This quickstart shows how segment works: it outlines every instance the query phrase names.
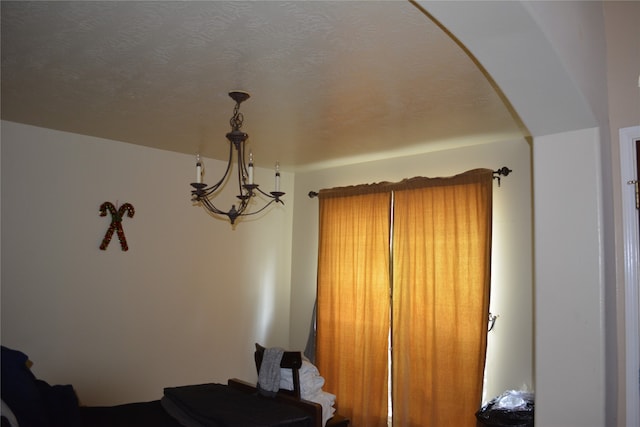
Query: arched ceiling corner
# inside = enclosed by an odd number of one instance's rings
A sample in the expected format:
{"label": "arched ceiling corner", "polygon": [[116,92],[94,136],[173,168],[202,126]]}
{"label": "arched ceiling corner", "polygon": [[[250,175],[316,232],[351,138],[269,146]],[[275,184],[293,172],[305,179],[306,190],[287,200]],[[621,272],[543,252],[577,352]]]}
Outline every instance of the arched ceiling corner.
{"label": "arched ceiling corner", "polygon": [[420,6],[452,34],[468,50],[491,77],[531,135],[535,137],[597,126],[597,122],[583,95],[545,32],[536,21],[527,2],[516,1],[502,2],[463,1],[459,2],[416,0],[416,4]]}

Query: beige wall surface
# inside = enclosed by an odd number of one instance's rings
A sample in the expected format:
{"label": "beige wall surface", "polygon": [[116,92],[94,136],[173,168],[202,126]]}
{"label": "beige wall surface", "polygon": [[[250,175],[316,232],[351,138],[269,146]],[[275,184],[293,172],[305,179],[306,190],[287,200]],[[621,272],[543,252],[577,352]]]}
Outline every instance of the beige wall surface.
{"label": "beige wall surface", "polygon": [[[164,387],[206,382],[224,382],[232,376],[254,381],[256,376],[252,356],[254,340],[269,345],[287,346],[289,338],[290,255],[292,198],[255,220],[240,222],[234,230],[227,221],[213,219],[200,208],[191,205],[189,183],[195,179],[195,160],[190,156],[2,121],[2,287],[1,314],[2,344],[26,352],[34,363],[34,374],[52,384],[73,384],[83,404],[111,404],[160,398]],[[98,248],[111,220],[97,214],[103,201],[121,204],[129,201],[135,208],[134,218],[123,218],[123,228],[130,249],[122,252],[116,234],[105,252]],[[223,169],[221,162],[205,159],[209,182]],[[273,171],[256,169],[256,182],[272,185]],[[293,194],[293,175],[282,173],[283,191]]]}
{"label": "beige wall surface", "polygon": [[[532,388],[531,209],[529,145],[523,141],[476,146],[299,175],[295,193],[291,176],[284,173],[285,190],[291,195],[284,208],[280,206],[257,221],[242,222],[233,230],[227,222],[214,220],[189,202],[188,185],[194,174],[192,157],[5,122],[2,126],[2,344],[25,351],[35,363],[34,373],[52,383],[73,383],[84,403],[107,404],[157,398],[163,387],[205,381],[224,381],[232,375],[252,380],[255,376],[250,356],[252,341],[298,348],[305,346],[315,291],[315,264],[317,233],[317,201],[306,197],[308,190],[343,184],[401,179],[413,175],[448,176],[471,168],[508,166],[515,171],[495,188],[495,230],[494,273],[491,311],[501,316],[489,338],[486,398],[510,388]],[[130,249],[123,253],[115,234],[106,252],[97,249],[110,222],[97,214],[102,201],[134,204],[136,215],[122,222]],[[294,276],[289,320],[289,265]],[[207,173],[214,174],[218,161],[206,160]],[[270,171],[258,171],[255,180],[267,182]],[[34,198],[31,190],[42,185],[48,190]],[[131,384],[132,375],[140,379]],[[296,232],[291,236],[292,222]]]}
{"label": "beige wall surface", "polygon": [[384,181],[396,181],[416,176],[436,177],[453,175],[475,168],[489,168],[495,170],[505,165],[514,170],[509,176],[494,184],[494,202],[491,311],[499,316],[493,331],[489,333],[485,399],[489,399],[509,389],[533,389],[533,335],[532,268],[531,165],[530,146],[523,140],[433,152],[409,157],[395,158],[324,170],[297,174],[295,195],[292,279],[291,342],[295,348],[304,348],[306,342],[316,289],[318,216],[318,200],[306,197],[310,190]]}
{"label": "beige wall surface", "polygon": [[[535,262],[536,268],[535,291],[536,426],[611,426],[605,419],[605,326],[604,319],[603,254],[600,246],[602,230],[602,183],[598,180],[601,159],[599,147],[599,129],[594,128],[537,138],[533,145],[533,163],[545,168],[545,173],[534,174]],[[570,164],[570,174],[565,168]]]}
{"label": "beige wall surface", "polygon": [[640,17],[640,1],[605,1],[603,5],[607,45],[607,74],[609,114],[611,126],[611,140],[616,142],[618,135],[618,130],[622,128],[640,125],[640,27],[637,22]]}

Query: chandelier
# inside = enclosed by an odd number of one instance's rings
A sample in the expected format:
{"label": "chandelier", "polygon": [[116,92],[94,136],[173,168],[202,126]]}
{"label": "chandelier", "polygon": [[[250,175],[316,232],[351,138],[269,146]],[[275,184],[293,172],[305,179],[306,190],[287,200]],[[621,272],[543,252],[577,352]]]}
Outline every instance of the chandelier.
{"label": "chandelier", "polygon": [[[233,91],[228,94],[236,103],[230,122],[231,131],[225,135],[229,142],[229,155],[226,170],[223,175],[217,183],[209,187],[203,181],[204,165],[198,153],[196,157],[196,182],[190,185],[194,188],[191,192],[193,201],[200,204],[212,214],[227,217],[232,225],[238,217],[258,214],[274,202],[284,204],[280,198],[286,193],[280,191],[280,180],[279,163],[276,163],[275,172],[275,190],[268,193],[262,191],[254,181],[253,172],[253,156],[250,151],[248,166],[245,162],[245,143],[249,135],[241,131],[244,117],[239,111],[240,104],[250,97],[249,93],[241,91]],[[213,201],[222,185],[230,178],[232,167],[234,150],[236,154],[238,194],[238,205],[233,204],[231,208],[227,211],[220,209],[214,205]],[[250,203],[258,193],[268,198],[266,204],[259,209],[250,212],[246,210]]]}

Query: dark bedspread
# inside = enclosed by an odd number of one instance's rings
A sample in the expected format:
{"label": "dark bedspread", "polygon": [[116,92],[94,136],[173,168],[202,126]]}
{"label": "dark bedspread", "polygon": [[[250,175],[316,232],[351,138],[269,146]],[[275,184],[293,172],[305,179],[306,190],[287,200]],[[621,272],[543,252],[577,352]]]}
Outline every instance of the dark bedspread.
{"label": "dark bedspread", "polygon": [[108,407],[80,407],[80,414],[82,423],[82,427],[182,427],[182,425],[164,410],[159,400],[155,400],[157,401],[133,403]]}
{"label": "dark bedspread", "polygon": [[[46,382],[36,378],[29,368],[30,363],[27,355],[19,351],[1,346],[0,388],[2,400],[8,407],[15,417],[20,427],[79,427],[80,423],[78,411],[78,400],[72,385],[50,385]],[[2,416],[3,422],[8,423],[8,419]]]}
{"label": "dark bedspread", "polygon": [[[315,423],[313,417],[300,408],[283,403],[277,400],[242,391],[222,384],[212,384],[167,388],[162,401],[140,402],[107,407],[92,407],[80,406],[72,385],[50,385],[36,378],[29,368],[27,354],[2,346],[1,362],[1,399],[13,413],[21,427],[192,427],[312,427]],[[9,420],[2,415],[2,427]]]}
{"label": "dark bedspread", "polygon": [[228,427],[313,427],[313,418],[301,409],[257,394],[248,394],[225,385],[219,384],[202,384],[190,386],[166,388],[162,402],[166,410],[186,426]]}

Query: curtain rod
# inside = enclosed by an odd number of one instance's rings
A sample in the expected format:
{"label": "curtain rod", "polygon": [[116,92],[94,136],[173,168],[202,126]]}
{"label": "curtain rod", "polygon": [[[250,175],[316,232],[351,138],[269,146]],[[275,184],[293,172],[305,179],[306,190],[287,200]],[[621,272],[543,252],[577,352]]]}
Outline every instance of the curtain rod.
{"label": "curtain rod", "polygon": [[[493,171],[493,179],[497,179],[498,181],[498,186],[500,186],[501,182],[501,177],[499,176],[507,176],[513,171],[504,165],[503,167]],[[309,199],[310,198],[314,198],[318,196],[318,192],[314,191],[310,191],[308,194]]]}

